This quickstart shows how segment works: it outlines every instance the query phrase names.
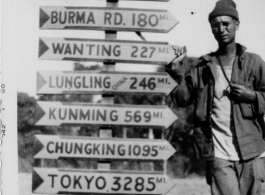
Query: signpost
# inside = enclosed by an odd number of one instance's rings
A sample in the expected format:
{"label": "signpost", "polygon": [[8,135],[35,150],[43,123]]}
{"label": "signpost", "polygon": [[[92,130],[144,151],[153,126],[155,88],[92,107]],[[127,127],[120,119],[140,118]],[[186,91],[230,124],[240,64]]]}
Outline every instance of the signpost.
{"label": "signpost", "polygon": [[111,62],[138,63],[143,64],[151,64],[166,65],[173,61],[175,57],[175,53],[172,47],[168,43],[164,42],[153,42],[133,41],[111,40],[89,39],[56,38],[40,38],[39,43],[39,60],[59,60],[82,61],[88,61]]}
{"label": "signpost", "polygon": [[178,21],[166,10],[139,9],[125,8],[101,7],[58,7],[53,6],[49,7],[40,7],[40,29],[69,29],[92,30],[108,30],[131,31],[152,32],[167,33],[178,24]]}
{"label": "signpost", "polygon": [[[152,127],[168,128],[178,117],[166,106],[142,105],[115,105],[113,95],[126,93],[143,94],[158,94],[167,95],[178,84],[166,73],[115,72],[115,63],[130,63],[166,65],[173,61],[175,57],[175,53],[171,45],[165,42],[130,41],[116,40],[116,31],[132,31],[141,36],[140,32],[148,32],[167,33],[179,22],[166,10],[135,9],[127,8],[118,8],[118,0],[107,0],[107,7],[40,7],[40,29],[101,30],[105,30],[105,39],[49,38],[39,38],[39,60],[48,60],[91,61],[104,63],[103,72],[72,71],[67,72],[61,71],[38,71],[37,76],[37,94],[102,94],[102,104],[47,102],[38,101],[36,104],[35,125],[58,126],[64,124],[89,124],[102,126],[98,134],[101,138],[96,138],[77,136],[35,135],[34,150],[35,166],[44,166],[44,163],[38,163],[37,159],[50,159],[73,158],[98,159],[97,170],[45,168],[33,167],[32,184],[32,193],[61,194],[97,194],[164,195],[175,186],[162,172],[153,172],[154,168],[150,168],[149,172],[106,170],[111,168],[110,160],[128,161],[132,160],[143,161],[165,161],[175,153],[175,149],[165,140],[152,140]],[[123,128],[123,138],[112,138],[112,131],[108,125],[139,126],[149,126],[149,139],[126,139],[126,132]],[[137,0],[146,1],[166,2],[170,0]]]}
{"label": "signpost", "polygon": [[178,118],[167,106],[141,105],[108,105],[96,104],[74,103],[48,102],[44,102],[38,101],[36,105],[35,124],[36,125],[58,126],[62,124],[88,124],[111,125],[140,126],[145,126],[162,127],[167,128]]}
{"label": "signpost", "polygon": [[60,71],[42,71],[37,73],[37,94],[105,94],[103,93],[112,94],[136,93],[139,94],[161,94],[165,95],[169,94],[171,90],[177,86],[177,83],[166,73],[155,73],[127,72],[109,72],[75,71],[68,72]]}
{"label": "signpost", "polygon": [[168,192],[173,188],[175,184],[162,173],[160,172],[145,173],[141,172],[112,171],[94,171],[76,169],[62,170],[54,168],[34,168],[33,175],[33,183],[32,188],[34,193],[58,194],[73,193],[85,193],[108,194],[137,194],[160,195],[164,195]]}
{"label": "signpost", "polygon": [[63,136],[41,135],[35,135],[36,138],[34,146],[34,158],[54,159],[65,158],[77,158],[104,159],[137,160],[159,160],[165,161],[177,151],[165,140],[153,140],[139,139],[101,138],[82,137],[80,136],[75,137],[71,136]]}

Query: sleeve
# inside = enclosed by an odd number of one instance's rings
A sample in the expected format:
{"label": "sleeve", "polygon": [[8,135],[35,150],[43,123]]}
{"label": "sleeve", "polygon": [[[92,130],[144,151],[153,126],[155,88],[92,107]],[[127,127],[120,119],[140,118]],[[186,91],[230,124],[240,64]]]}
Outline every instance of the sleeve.
{"label": "sleeve", "polygon": [[260,114],[264,115],[265,111],[265,62],[260,58],[262,57],[258,57],[258,66],[255,71],[256,76],[255,79],[255,91],[257,99],[256,100],[255,108],[256,114]]}
{"label": "sleeve", "polygon": [[171,98],[174,103],[178,106],[181,107],[185,107],[193,103],[194,94],[193,96],[193,94],[195,83],[194,79],[196,78],[195,75],[195,70],[194,65],[188,72],[186,75],[187,70],[183,69],[185,68],[173,69],[167,69],[167,71],[172,78],[178,83],[178,85],[171,93]]}

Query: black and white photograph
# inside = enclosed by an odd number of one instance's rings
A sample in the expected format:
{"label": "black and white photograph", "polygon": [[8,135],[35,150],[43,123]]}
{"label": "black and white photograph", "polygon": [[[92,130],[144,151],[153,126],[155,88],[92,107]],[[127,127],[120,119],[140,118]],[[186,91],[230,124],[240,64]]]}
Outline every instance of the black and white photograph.
{"label": "black and white photograph", "polygon": [[1,135],[1,194],[6,195],[82,194],[129,195],[265,195],[265,36],[264,17],[265,1],[228,0],[4,0],[1,3],[1,34],[0,99]]}

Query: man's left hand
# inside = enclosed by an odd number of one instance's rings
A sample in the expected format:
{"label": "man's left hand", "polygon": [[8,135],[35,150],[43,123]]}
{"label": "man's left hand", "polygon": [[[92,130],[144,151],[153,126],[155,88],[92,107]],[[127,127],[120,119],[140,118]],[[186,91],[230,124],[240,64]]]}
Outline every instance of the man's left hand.
{"label": "man's left hand", "polygon": [[230,94],[232,97],[233,98],[246,102],[255,102],[256,98],[256,95],[254,91],[250,89],[243,85],[236,84],[230,83]]}

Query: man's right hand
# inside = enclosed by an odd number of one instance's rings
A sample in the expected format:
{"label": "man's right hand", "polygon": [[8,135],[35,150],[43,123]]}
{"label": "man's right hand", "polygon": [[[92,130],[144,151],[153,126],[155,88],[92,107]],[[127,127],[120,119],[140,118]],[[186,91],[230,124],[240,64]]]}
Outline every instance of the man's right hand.
{"label": "man's right hand", "polygon": [[172,67],[170,68],[175,69],[181,68],[180,67],[182,64],[184,59],[185,59],[187,52],[187,50],[185,46],[183,47],[175,45],[172,46],[175,52],[176,57],[172,62]]}

